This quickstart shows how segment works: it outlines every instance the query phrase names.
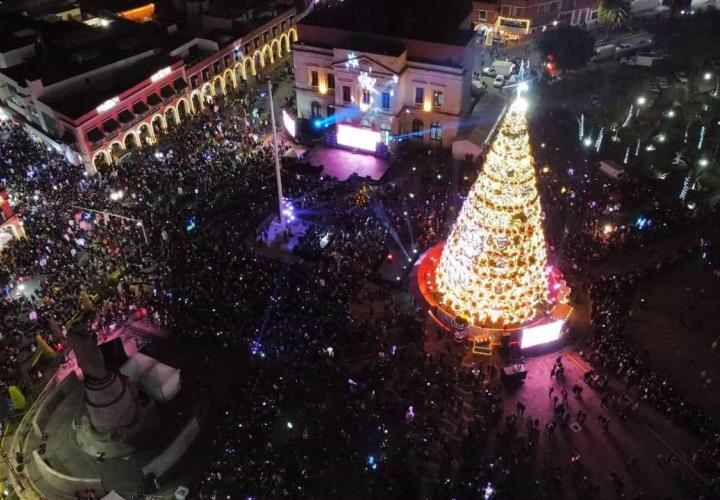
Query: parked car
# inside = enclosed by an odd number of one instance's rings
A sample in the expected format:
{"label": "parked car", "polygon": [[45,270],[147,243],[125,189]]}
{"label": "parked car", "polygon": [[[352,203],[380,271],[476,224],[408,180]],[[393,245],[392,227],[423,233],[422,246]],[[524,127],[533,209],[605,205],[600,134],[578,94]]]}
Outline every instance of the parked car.
{"label": "parked car", "polygon": [[687,84],[689,82],[689,78],[685,72],[675,72],[675,77],[677,81],[683,84]]}
{"label": "parked car", "polygon": [[671,162],[672,165],[677,168],[686,168],[688,164],[687,160],[683,157],[681,153],[677,152],[675,156]]}
{"label": "parked car", "polygon": [[662,77],[657,77],[656,80],[657,84],[661,89],[666,90],[670,88],[670,85],[666,78]]}
{"label": "parked car", "polygon": [[652,178],[659,180],[664,180],[669,176],[668,172],[660,169],[653,164],[651,164],[647,169],[647,174]]}
{"label": "parked car", "polygon": [[603,160],[598,163],[597,166],[600,172],[607,176],[616,180],[620,180],[624,178],[625,174],[625,169],[612,160]]}
{"label": "parked car", "polygon": [[621,43],[617,46],[618,50],[626,50],[632,48],[632,46],[630,43],[624,42],[625,43]]}
{"label": "parked car", "polygon": [[494,77],[497,75],[497,71],[494,68],[490,67],[484,67],[482,71],[482,75],[485,76]]}
{"label": "parked car", "polygon": [[495,78],[493,83],[493,87],[497,88],[501,88],[504,86],[505,82],[505,77],[502,75],[497,75]]}

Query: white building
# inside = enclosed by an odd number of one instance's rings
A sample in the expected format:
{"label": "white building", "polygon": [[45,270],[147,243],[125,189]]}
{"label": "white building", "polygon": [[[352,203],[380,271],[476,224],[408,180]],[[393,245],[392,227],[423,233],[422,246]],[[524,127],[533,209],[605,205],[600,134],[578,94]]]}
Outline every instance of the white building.
{"label": "white building", "polygon": [[411,140],[428,144],[434,147],[450,147],[470,104],[472,53],[471,41],[473,33],[462,24],[450,34],[430,40],[356,32],[322,25],[322,17],[313,14],[298,24],[299,41],[294,47],[294,61],[298,116],[309,120],[313,126],[322,128],[340,124],[347,124],[381,133],[382,141],[392,149],[399,140]]}

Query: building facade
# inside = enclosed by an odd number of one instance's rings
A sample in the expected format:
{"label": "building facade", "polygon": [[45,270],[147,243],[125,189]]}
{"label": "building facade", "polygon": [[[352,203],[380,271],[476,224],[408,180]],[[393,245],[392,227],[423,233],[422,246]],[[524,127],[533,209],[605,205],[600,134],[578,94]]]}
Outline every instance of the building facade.
{"label": "building facade", "polygon": [[461,119],[467,113],[470,102],[471,72],[464,68],[472,68],[471,34],[444,43],[385,36],[362,35],[344,30],[299,23],[299,41],[294,48],[293,59],[295,71],[298,117],[309,120],[317,128],[343,124],[380,133],[384,144],[392,150],[401,141],[408,140],[424,143],[434,147],[449,147],[457,133]]}
{"label": "building facade", "polygon": [[158,48],[161,44],[143,48],[139,47],[129,55],[127,50],[120,51],[118,57],[81,50],[68,54],[72,67],[59,72],[52,61],[28,61],[0,70],[0,100],[15,120],[24,124],[29,131],[63,153],[72,164],[83,164],[90,173],[114,163],[132,149],[155,141],[158,133],[211,105],[215,96],[229,92],[245,80],[257,78],[277,60],[287,54],[298,37],[295,21],[296,9],[288,9],[269,21],[238,37],[224,37],[223,42],[199,37],[180,40],[170,39],[171,48]]}
{"label": "building facade", "polygon": [[475,30],[483,35],[486,44],[491,45],[498,42],[517,41],[535,32],[540,31],[558,23],[564,23],[575,26],[588,27],[597,24],[597,13],[599,5],[599,0],[486,0],[473,2],[472,22]]}

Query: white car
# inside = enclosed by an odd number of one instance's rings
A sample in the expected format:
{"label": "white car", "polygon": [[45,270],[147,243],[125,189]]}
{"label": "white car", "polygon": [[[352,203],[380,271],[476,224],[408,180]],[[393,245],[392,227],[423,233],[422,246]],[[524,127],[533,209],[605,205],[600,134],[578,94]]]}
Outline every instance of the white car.
{"label": "white car", "polygon": [[679,168],[686,168],[687,166],[687,160],[679,153],[678,152],[671,162],[672,165]]}
{"label": "white car", "polygon": [[497,75],[495,78],[493,83],[493,87],[497,88],[501,88],[504,86],[505,82],[505,77],[502,75]]}
{"label": "white car", "polygon": [[685,84],[689,82],[689,80],[687,74],[683,72],[676,72],[675,75],[677,81],[683,84]]}
{"label": "white car", "polygon": [[621,43],[616,47],[620,50],[624,50],[632,48],[632,45],[628,43]]}
{"label": "white car", "polygon": [[494,68],[490,67],[484,67],[482,71],[482,75],[487,76],[494,77],[497,75],[497,71]]}

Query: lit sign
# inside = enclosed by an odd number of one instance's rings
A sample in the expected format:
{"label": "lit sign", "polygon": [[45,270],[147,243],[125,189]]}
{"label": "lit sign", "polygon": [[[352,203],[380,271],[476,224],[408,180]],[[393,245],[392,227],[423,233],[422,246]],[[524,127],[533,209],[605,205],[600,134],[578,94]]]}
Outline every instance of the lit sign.
{"label": "lit sign", "polygon": [[171,69],[170,67],[166,67],[162,69],[153,74],[150,78],[152,82],[156,82],[164,78],[170,74],[171,73]]}
{"label": "lit sign", "polygon": [[105,101],[95,108],[98,113],[101,113],[109,110],[119,103],[119,97],[116,96],[112,98]]}
{"label": "lit sign", "polygon": [[294,138],[296,135],[296,125],[295,121],[292,117],[287,111],[283,109],[282,112],[282,118],[284,127],[287,133]]}
{"label": "lit sign", "polygon": [[554,341],[559,339],[564,324],[564,320],[558,320],[553,322],[534,327],[526,328],[522,330],[521,349],[543,344]]}
{"label": "lit sign", "polygon": [[497,24],[507,28],[516,29],[521,29],[525,31],[525,34],[529,33],[530,27],[530,19],[511,18],[499,16],[497,22]]}
{"label": "lit sign", "polygon": [[380,132],[376,132],[368,129],[352,127],[347,125],[339,124],[337,128],[337,143],[344,146],[350,147],[372,152],[376,152],[377,144],[382,141]]}

